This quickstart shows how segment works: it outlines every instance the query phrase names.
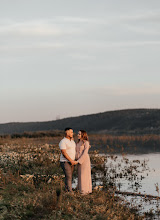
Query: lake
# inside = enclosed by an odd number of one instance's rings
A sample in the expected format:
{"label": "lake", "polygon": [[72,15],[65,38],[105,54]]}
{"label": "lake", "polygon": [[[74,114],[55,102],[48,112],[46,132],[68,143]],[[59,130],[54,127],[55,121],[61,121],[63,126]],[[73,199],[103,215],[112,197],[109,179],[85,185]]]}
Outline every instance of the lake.
{"label": "lake", "polygon": [[[160,184],[160,153],[153,153],[155,154],[151,154],[135,155],[127,155],[127,158],[130,160],[138,160],[143,161],[145,160],[147,164],[148,168],[148,170],[144,170],[143,174],[145,178],[141,180],[141,186],[138,190],[138,192],[143,193],[149,194],[157,196],[158,194],[156,190],[155,184]],[[125,184],[124,184],[123,188],[125,189],[127,188]]]}
{"label": "lake", "polygon": [[[112,158],[110,156],[109,158],[105,164],[105,167],[108,168],[108,173],[109,173],[116,170],[116,173],[120,174],[123,173],[120,177],[114,179],[116,184],[117,189],[118,189],[123,192],[131,192],[156,196],[159,196],[160,178],[160,153],[149,153],[151,154],[146,154],[136,155],[130,154],[122,156],[123,155],[117,155]],[[128,201],[131,205],[136,205],[139,209],[141,214],[142,213],[147,212],[152,214],[153,213],[155,214],[153,218],[154,219],[160,219],[158,214],[156,213],[160,211],[159,207],[159,203],[160,202],[155,199],[146,199],[145,197],[129,196],[123,196],[127,202]],[[127,176],[123,174],[126,174],[125,171],[126,169],[128,172]],[[112,172],[110,175],[113,177]]]}
{"label": "lake", "polygon": [[[140,154],[136,155],[130,154],[126,155],[118,155],[99,154],[102,156],[106,156],[106,160],[104,166],[103,164],[103,169],[95,170],[96,165],[92,165],[92,173],[93,187],[104,184],[104,179],[106,179],[106,185],[113,182],[118,190],[125,192],[130,192],[151,195],[156,196],[160,196],[158,191],[160,186],[160,153],[151,153],[149,154]],[[149,213],[149,216],[152,216],[152,219],[160,219],[158,214],[156,214],[160,212],[159,206],[159,202],[155,199],[148,199],[144,197],[136,196],[128,196],[122,195],[117,194],[127,202],[129,206],[133,207],[134,206],[138,207],[140,215],[145,212]],[[75,187],[77,180],[76,180],[72,187]]]}

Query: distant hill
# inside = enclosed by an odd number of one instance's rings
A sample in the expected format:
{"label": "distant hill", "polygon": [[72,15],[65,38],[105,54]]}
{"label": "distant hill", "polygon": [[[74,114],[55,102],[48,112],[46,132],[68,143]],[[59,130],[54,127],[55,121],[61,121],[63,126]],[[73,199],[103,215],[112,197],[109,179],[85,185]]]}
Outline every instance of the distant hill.
{"label": "distant hill", "polygon": [[64,130],[65,127],[72,127],[76,132],[80,129],[84,129],[89,132],[96,132],[112,134],[160,134],[160,109],[128,109],[130,110],[125,110],[109,111],[102,113],[93,114],[67,118],[53,121],[39,122],[12,123],[0,124],[0,135],[4,134],[8,134],[28,132],[43,131],[60,130]]}

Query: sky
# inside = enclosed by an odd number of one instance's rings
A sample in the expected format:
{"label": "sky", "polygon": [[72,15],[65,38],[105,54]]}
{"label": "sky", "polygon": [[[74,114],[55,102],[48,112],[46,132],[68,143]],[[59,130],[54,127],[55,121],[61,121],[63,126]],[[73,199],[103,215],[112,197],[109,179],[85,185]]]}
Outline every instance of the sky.
{"label": "sky", "polygon": [[132,1],[126,0],[80,0],[13,0],[0,0],[0,123],[17,122],[42,121],[48,121],[63,118],[121,109],[144,108],[160,108],[160,85],[160,0],[136,0]]}

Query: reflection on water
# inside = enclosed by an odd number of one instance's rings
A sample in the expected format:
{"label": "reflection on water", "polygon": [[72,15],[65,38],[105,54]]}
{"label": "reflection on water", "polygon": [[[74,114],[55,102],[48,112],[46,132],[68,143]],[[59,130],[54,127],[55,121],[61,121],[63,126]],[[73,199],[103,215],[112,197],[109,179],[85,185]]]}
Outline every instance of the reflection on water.
{"label": "reflection on water", "polygon": [[[119,178],[115,178],[114,181],[116,185],[117,189],[123,192],[134,192],[142,194],[149,194],[155,196],[159,196],[160,172],[160,153],[151,154],[133,155],[125,155],[125,157],[120,155],[115,156],[116,159],[109,157],[105,163],[105,167],[110,170],[109,171],[112,178],[117,173]],[[133,204],[137,206],[141,213],[147,212],[151,214],[153,213],[155,214],[153,219],[159,219],[158,213],[160,212],[159,205],[159,200],[155,199],[149,199],[144,197],[134,196],[121,196],[128,202],[132,205]],[[125,174],[126,170],[128,172],[127,177]],[[99,180],[98,184],[103,183]],[[123,175],[118,175],[121,174]]]}
{"label": "reflection on water", "polygon": [[[115,155],[113,156],[105,154],[106,158],[105,164],[100,167],[92,164],[92,173],[93,187],[98,185],[111,184],[115,185],[118,190],[122,192],[130,192],[156,196],[159,196],[160,178],[160,153],[150,153],[152,154],[130,155]],[[158,213],[160,213],[159,200],[145,197],[138,196],[134,196],[118,195],[125,200],[125,204],[127,201],[129,205],[138,207],[139,213],[143,213],[147,212],[151,215],[154,214],[154,217],[151,219],[160,219]],[[73,188],[75,188],[77,184],[77,179],[74,180]]]}
{"label": "reflection on water", "polygon": [[153,195],[158,196],[158,192],[156,192],[156,188],[155,184],[160,184],[160,153],[156,153],[152,154],[136,155],[127,155],[127,158],[130,160],[145,160],[147,161],[147,165],[149,169],[150,170],[146,170],[143,172],[144,180],[143,178],[141,182],[141,186],[138,190],[138,192],[143,193],[149,194]]}

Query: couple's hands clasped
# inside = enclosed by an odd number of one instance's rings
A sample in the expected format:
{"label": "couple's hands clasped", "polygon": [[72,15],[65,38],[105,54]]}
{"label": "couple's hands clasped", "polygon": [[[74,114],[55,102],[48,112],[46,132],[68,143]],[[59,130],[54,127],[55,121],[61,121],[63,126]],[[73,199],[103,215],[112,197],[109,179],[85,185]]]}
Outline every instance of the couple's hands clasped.
{"label": "couple's hands clasped", "polygon": [[72,161],[71,164],[73,166],[79,163],[76,161]]}

